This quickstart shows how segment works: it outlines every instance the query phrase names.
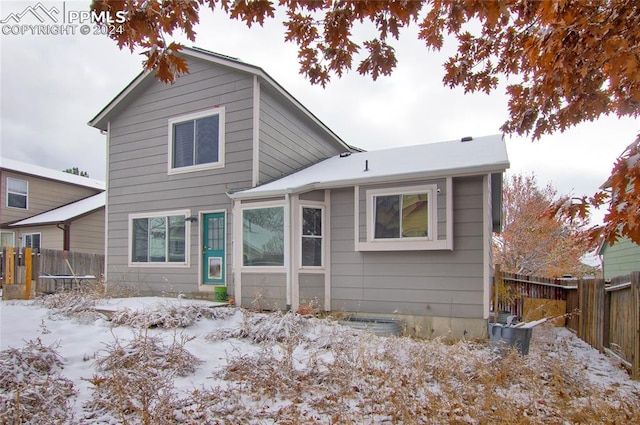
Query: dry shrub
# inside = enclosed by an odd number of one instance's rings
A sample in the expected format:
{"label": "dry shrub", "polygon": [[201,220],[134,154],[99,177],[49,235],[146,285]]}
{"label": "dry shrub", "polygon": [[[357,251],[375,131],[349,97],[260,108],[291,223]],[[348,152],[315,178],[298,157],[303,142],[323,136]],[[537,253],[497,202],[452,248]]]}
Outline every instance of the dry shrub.
{"label": "dry shrub", "polygon": [[96,370],[104,373],[95,375],[90,382],[94,385],[94,391],[90,400],[84,407],[86,412],[85,418],[94,423],[108,421],[110,417],[116,417],[121,423],[168,424],[177,423],[176,413],[181,407],[173,382],[174,376],[186,376],[194,372],[197,365],[203,363],[184,348],[185,344],[191,339],[183,335],[178,338],[175,334],[172,345],[165,345],[160,338],[143,333],[138,333],[125,345],[116,340],[106,348],[106,354],[96,359]]}
{"label": "dry shrub", "polygon": [[97,298],[88,297],[87,295],[80,292],[63,292],[45,296],[36,300],[36,302],[48,309],[52,310],[52,316],[60,316],[73,318],[82,323],[88,323],[94,321],[100,317],[95,308],[97,302]]}
{"label": "dry shrub", "polygon": [[56,350],[56,346],[44,346],[39,339],[28,341],[21,349],[11,348],[0,352],[0,422],[18,424],[24,423],[41,424],[53,424],[68,423],[73,417],[68,399],[76,394],[73,383],[61,375],[62,361]]}
{"label": "dry shrub", "polygon": [[243,315],[242,327],[231,329],[218,329],[208,334],[205,338],[210,341],[217,341],[232,338],[241,338],[248,339],[255,343],[268,342],[275,342],[293,338],[299,338],[310,323],[309,319],[292,312],[283,313],[279,311],[271,313],[259,313],[246,310],[241,310]]}
{"label": "dry shrub", "polygon": [[222,308],[199,304],[189,304],[183,305],[167,303],[165,304],[157,304],[146,307],[140,310],[133,310],[126,308],[119,310],[112,315],[111,322],[115,325],[124,325],[139,328],[152,328],[156,327],[170,329],[187,327],[201,319],[226,319],[235,313],[235,308]]}

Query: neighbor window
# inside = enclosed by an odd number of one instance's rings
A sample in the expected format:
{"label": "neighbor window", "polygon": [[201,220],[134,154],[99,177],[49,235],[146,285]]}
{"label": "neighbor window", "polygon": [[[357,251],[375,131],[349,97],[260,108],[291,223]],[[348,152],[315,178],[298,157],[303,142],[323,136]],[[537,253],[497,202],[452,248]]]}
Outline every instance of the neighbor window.
{"label": "neighbor window", "polygon": [[41,244],[41,234],[39,233],[28,233],[22,235],[23,245],[23,247],[27,248],[31,248],[34,250],[40,250]]}
{"label": "neighbor window", "polygon": [[224,145],[224,108],[216,108],[212,110],[180,117],[169,120],[170,158],[170,171],[179,172],[197,169],[217,167],[223,165]]}
{"label": "neighbor window", "polygon": [[304,267],[320,267],[324,264],[322,262],[323,254],[322,256],[323,226],[322,222],[323,216],[323,212],[322,208],[302,207],[302,218],[301,265]]}
{"label": "neighbor window", "polygon": [[28,182],[24,180],[17,179],[11,178],[7,178],[7,195],[6,206],[23,209],[28,209]]}
{"label": "neighbor window", "polygon": [[414,238],[430,238],[430,210],[429,206],[430,196],[430,191],[423,191],[415,193],[407,193],[377,194],[372,196],[373,218],[373,240],[380,240]]}
{"label": "neighbor window", "polygon": [[0,232],[0,247],[14,247],[15,245],[15,234],[12,232]]}
{"label": "neighbor window", "polygon": [[284,208],[280,206],[274,207],[244,209],[242,212],[243,236],[243,266],[284,266]]}
{"label": "neighbor window", "polygon": [[186,239],[185,222],[186,214],[171,214],[153,216],[135,216],[130,219],[131,235],[131,263],[186,263]]}

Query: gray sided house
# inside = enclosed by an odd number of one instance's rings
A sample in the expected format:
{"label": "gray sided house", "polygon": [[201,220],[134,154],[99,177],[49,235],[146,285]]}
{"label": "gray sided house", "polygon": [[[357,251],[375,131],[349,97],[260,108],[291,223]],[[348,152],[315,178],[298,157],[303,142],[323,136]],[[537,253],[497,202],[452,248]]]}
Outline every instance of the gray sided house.
{"label": "gray sided house", "polygon": [[326,311],[405,318],[412,332],[421,335],[483,336],[489,312],[491,271],[490,244],[492,232],[500,227],[502,174],[509,164],[501,135],[362,153],[346,144],[261,69],[231,58],[198,49],[183,50],[191,71],[172,85],[164,85],[147,72],[140,75],[89,123],[108,133],[107,282],[124,282],[147,294],[176,293],[207,297],[220,285],[244,308],[294,309],[310,303]]}

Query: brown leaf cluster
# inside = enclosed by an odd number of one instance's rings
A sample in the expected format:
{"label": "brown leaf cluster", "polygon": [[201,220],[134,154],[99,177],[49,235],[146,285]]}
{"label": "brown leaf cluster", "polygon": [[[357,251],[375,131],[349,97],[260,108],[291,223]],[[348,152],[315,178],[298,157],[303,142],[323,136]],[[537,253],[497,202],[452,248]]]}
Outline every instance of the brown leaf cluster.
{"label": "brown leaf cluster", "polygon": [[[637,0],[551,1],[525,0],[430,0],[418,1],[396,0],[380,1],[366,0],[93,0],[92,8],[98,12],[125,11],[127,18],[121,33],[111,34],[121,48],[144,48],[146,70],[155,70],[160,81],[173,83],[178,75],[188,72],[187,64],[179,54],[181,46],[166,39],[176,31],[182,31],[193,42],[200,8],[218,10],[251,26],[275,17],[276,8],[285,12],[285,40],[297,44],[300,71],[311,83],[325,86],[335,74],[339,77],[355,66],[358,72],[376,79],[392,73],[397,63],[393,42],[408,25],[419,25],[419,37],[428,49],[440,50],[446,37],[457,41],[457,52],[445,62],[443,83],[450,87],[461,87],[467,92],[492,92],[501,80],[516,81],[507,86],[509,117],[501,128],[504,132],[531,135],[533,139],[609,114],[637,117],[640,112],[640,4]],[[638,141],[634,149],[628,149],[615,166],[610,181],[614,195],[605,227],[593,230],[594,238],[604,234],[609,242],[625,236],[640,244],[639,185],[636,177],[640,172],[637,156]],[[588,213],[588,208],[606,201],[608,195],[603,192],[576,202],[570,199],[556,205],[555,210],[565,217],[577,217]],[[375,31],[372,38],[360,40],[354,27],[371,23]]]}

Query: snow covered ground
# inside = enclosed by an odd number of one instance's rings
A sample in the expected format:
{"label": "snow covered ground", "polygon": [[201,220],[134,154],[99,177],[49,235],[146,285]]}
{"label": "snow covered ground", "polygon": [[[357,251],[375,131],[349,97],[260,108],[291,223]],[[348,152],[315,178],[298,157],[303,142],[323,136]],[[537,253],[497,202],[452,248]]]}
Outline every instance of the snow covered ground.
{"label": "snow covered ground", "polygon": [[77,295],[57,295],[34,301],[0,301],[0,423],[112,424],[121,423],[168,424],[178,423],[219,424],[325,424],[458,423],[481,424],[506,423],[640,423],[640,382],[632,381],[616,361],[594,350],[567,330],[543,324],[535,327],[529,355],[498,351],[481,342],[416,341],[408,338],[380,337],[341,326],[337,322],[281,313],[255,313],[204,301],[163,298],[92,299]]}

